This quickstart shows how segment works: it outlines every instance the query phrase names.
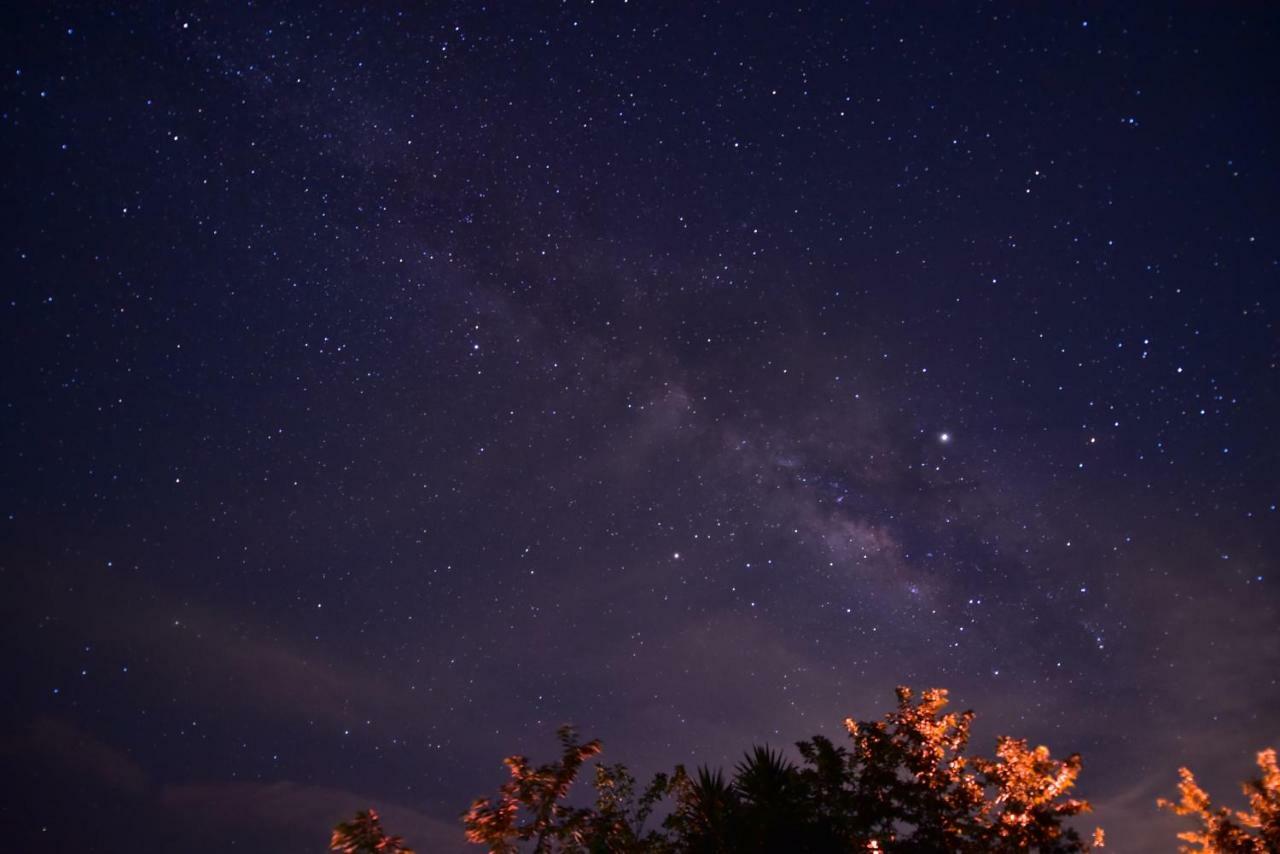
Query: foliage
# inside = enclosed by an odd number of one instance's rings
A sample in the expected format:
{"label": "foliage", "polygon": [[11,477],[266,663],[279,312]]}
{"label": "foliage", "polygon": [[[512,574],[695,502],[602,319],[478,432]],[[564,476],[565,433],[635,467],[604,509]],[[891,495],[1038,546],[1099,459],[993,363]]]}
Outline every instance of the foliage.
{"label": "foliage", "polygon": [[497,800],[476,799],[464,819],[467,840],[501,853],[519,851],[518,842],[534,842],[534,852],[569,851],[654,851],[660,840],[656,834],[643,835],[643,825],[657,803],[666,796],[670,783],[665,775],[657,775],[637,800],[634,779],[623,765],[597,765],[594,782],[597,795],[594,808],[575,808],[562,803],[584,762],[602,750],[598,739],[580,745],[572,728],[563,726],[558,732],[563,752],[559,761],[532,768],[525,756],[510,756],[505,761],[512,778],[500,788]]}
{"label": "foliage", "polygon": [[1280,851],[1280,770],[1275,749],[1269,749],[1258,753],[1256,761],[1261,775],[1242,784],[1242,788],[1251,809],[1247,812],[1214,807],[1208,794],[1198,784],[1189,768],[1180,768],[1180,801],[1175,803],[1160,798],[1158,805],[1181,816],[1192,816],[1198,825],[1197,829],[1179,834],[1179,838],[1192,845],[1180,847],[1180,851],[1196,854],[1270,854]]}
{"label": "foliage", "polygon": [[[497,799],[478,798],[464,818],[468,840],[503,854],[531,841],[534,852],[697,852],[701,854],[780,851],[809,852],[862,851],[901,852],[1083,852],[1091,849],[1064,821],[1089,810],[1088,802],[1068,797],[1082,766],[1078,755],[1057,761],[1045,747],[1030,748],[1024,740],[1000,738],[994,760],[965,755],[973,713],[946,713],[946,691],[924,691],[917,700],[909,689],[899,688],[897,709],[877,722],[846,721],[850,744],[840,747],[821,735],[798,743],[799,767],[769,747],[753,747],[726,781],[722,771],[698,768],[692,776],[681,766],[670,775],[658,775],[637,798],[634,780],[622,765],[597,765],[594,807],[571,807],[563,802],[583,762],[600,752],[600,742],[578,743],[572,729],[561,729],[562,759],[533,769],[522,755],[505,760],[513,778],[501,787]],[[673,801],[660,829],[643,830],[657,805],[667,797]],[[1101,845],[1101,831],[1096,831],[1094,845]]]}
{"label": "foliage", "polygon": [[352,821],[340,823],[333,829],[329,850],[345,854],[414,854],[413,850],[404,846],[404,840],[398,836],[388,836],[383,829],[377,811],[372,808],[358,812]]}

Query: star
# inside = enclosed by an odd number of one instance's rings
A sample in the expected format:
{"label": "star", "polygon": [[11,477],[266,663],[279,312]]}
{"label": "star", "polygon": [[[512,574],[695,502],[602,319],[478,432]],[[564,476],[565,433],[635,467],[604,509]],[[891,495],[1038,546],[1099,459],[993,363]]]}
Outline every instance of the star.
{"label": "star", "polygon": [[[881,3],[829,15],[739,16],[732,7],[597,3],[572,14],[523,3],[489,16],[475,4],[383,11],[216,3],[191,16],[127,9],[103,18],[12,15],[4,142],[21,167],[4,182],[25,213],[7,224],[8,338],[5,490],[6,668],[25,689],[5,706],[24,778],[10,850],[123,850],[114,804],[196,852],[216,848],[161,793],[172,768],[186,768],[226,830],[299,848],[325,837],[325,824],[287,829],[219,792],[246,775],[327,807],[332,785],[388,810],[411,803],[443,821],[441,839],[409,839],[420,849],[453,848],[462,833],[455,819],[509,753],[553,759],[556,722],[578,720],[612,760],[667,768],[698,751],[731,758],[724,733],[777,733],[777,745],[812,735],[792,708],[825,709],[815,726],[880,715],[895,686],[952,688],[1013,737],[1050,731],[1053,750],[1085,749],[1084,797],[1133,787],[1135,756],[1170,794],[1181,763],[1209,753],[1247,774],[1248,752],[1274,744],[1274,614],[1280,605],[1273,378],[1279,174],[1237,137],[1257,124],[1255,84],[1280,22],[1260,9],[1111,10],[1097,18]],[[1107,819],[1119,850],[1165,850],[1144,816],[1129,829]],[[1018,50],[971,52],[974,27]],[[1169,44],[1196,58],[1144,72]],[[1162,114],[1196,131],[1170,135]],[[1155,707],[1162,726],[1137,726]]]}

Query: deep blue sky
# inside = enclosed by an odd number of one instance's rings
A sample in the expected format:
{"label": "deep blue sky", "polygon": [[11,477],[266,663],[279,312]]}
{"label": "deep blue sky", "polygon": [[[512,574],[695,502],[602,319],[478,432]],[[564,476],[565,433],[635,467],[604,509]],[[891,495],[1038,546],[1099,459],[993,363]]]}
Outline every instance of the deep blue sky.
{"label": "deep blue sky", "polygon": [[974,748],[989,753],[999,731],[1085,755],[1081,787],[1120,852],[1169,851],[1176,823],[1153,808],[1187,762],[1221,795],[1252,770],[1252,752],[1280,741],[1280,477],[1274,428],[1280,418],[1276,6],[1258,5],[790,4],[600,2],[592,4],[28,4],[3,12],[3,389],[0,572],[6,681],[3,750],[11,788],[0,814],[18,849],[136,851],[128,831],[146,825],[157,850],[318,850],[334,820],[371,803],[424,851],[460,847],[459,812],[502,780],[506,753],[550,757],[555,726],[570,720],[643,772],[680,762],[729,764],[754,740],[781,745],[889,710],[895,684],[945,687],[980,715]]}

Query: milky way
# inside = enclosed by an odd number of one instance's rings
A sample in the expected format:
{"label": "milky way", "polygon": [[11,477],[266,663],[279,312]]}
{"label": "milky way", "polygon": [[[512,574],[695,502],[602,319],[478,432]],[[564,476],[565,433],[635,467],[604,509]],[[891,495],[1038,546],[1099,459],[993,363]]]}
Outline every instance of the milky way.
{"label": "milky way", "polygon": [[551,756],[556,725],[571,721],[641,772],[705,762],[730,766],[753,741],[781,745],[889,710],[895,685],[940,686],[978,713],[975,749],[1005,732],[1085,756],[1080,786],[1117,851],[1169,851],[1178,822],[1153,808],[1189,763],[1213,791],[1230,794],[1260,748],[1280,742],[1280,473],[1273,430],[1279,416],[1275,7],[1042,9],[1017,6],[654,4],[618,2],[557,4],[250,4],[29,6],[4,11],[4,540],[5,762],[21,786],[0,804],[15,849],[135,851],[128,831],[146,825],[158,850],[319,850],[332,823],[372,803],[419,850],[464,851],[458,814],[504,779],[503,755]]}

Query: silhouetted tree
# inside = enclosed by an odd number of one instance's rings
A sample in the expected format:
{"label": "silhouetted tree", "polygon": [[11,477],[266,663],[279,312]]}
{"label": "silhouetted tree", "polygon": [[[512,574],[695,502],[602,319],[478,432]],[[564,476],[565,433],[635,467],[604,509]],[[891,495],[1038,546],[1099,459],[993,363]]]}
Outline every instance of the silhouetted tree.
{"label": "silhouetted tree", "polygon": [[506,758],[512,779],[501,787],[497,799],[478,798],[464,817],[467,841],[486,845],[493,852],[513,852],[519,850],[517,842],[532,842],[534,852],[646,852],[662,850],[663,838],[658,832],[645,833],[644,825],[657,803],[666,798],[671,786],[667,776],[659,773],[637,798],[634,779],[623,765],[597,765],[594,780],[596,795],[594,808],[575,808],[563,803],[584,762],[601,751],[598,739],[580,744],[572,727],[562,727],[558,732],[562,748],[561,760],[534,768],[523,755]]}
{"label": "silhouetted tree", "polygon": [[749,851],[808,850],[811,823],[805,809],[810,806],[798,769],[779,753],[765,746],[755,746],[736,767],[733,786],[738,802],[736,813],[739,825],[738,850]]}
{"label": "silhouetted tree", "polygon": [[892,851],[970,851],[982,840],[981,810],[984,790],[971,771],[965,754],[973,712],[944,713],[948,692],[940,689],[925,691],[916,703],[909,688],[897,688],[898,708],[877,722],[844,721],[853,745],[847,761],[856,829],[853,842]]}
{"label": "silhouetted tree", "polygon": [[738,804],[735,792],[725,780],[721,771],[699,766],[694,777],[690,777],[682,766],[678,766],[672,779],[672,789],[675,795],[675,808],[664,824],[683,844],[681,849],[696,854],[718,854],[734,850],[733,840],[729,837],[730,829],[736,826]]}
{"label": "silhouetted tree", "polygon": [[617,852],[623,854],[663,850],[664,839],[655,829],[645,833],[645,824],[658,803],[666,797],[671,787],[670,778],[664,774],[657,774],[638,798],[635,791],[635,779],[621,763],[612,765],[597,764],[594,783],[596,798],[587,836],[587,850],[594,852]]}
{"label": "silhouetted tree", "polygon": [[1198,825],[1197,829],[1179,834],[1179,838],[1192,845],[1180,847],[1180,851],[1198,854],[1275,854],[1280,851],[1280,770],[1275,749],[1269,749],[1258,753],[1256,761],[1261,775],[1241,785],[1251,808],[1248,812],[1214,807],[1208,794],[1198,784],[1189,768],[1180,768],[1180,800],[1176,803],[1161,798],[1157,804],[1182,816],[1192,816]]}
{"label": "silhouetted tree", "polygon": [[[804,765],[797,766],[767,746],[754,747],[737,766],[730,782],[720,772],[700,767],[692,777],[680,766],[670,777],[659,774],[637,799],[634,780],[622,765],[596,766],[594,808],[574,808],[562,803],[582,764],[601,750],[597,740],[580,745],[571,729],[561,729],[562,758],[534,769],[522,755],[506,759],[513,778],[501,787],[497,800],[477,799],[464,818],[468,839],[501,854],[518,850],[519,842],[532,842],[534,852],[757,852],[836,852],[840,851],[919,852],[1085,852],[1091,848],[1063,821],[1090,809],[1087,802],[1068,797],[1081,768],[1079,755],[1056,761],[1045,747],[1031,749],[1024,740],[1001,738],[995,759],[965,756],[973,713],[948,713],[946,691],[925,691],[917,700],[909,689],[898,688],[898,708],[877,722],[846,721],[851,746],[842,747],[821,736],[797,744]],[[669,795],[675,801],[660,831],[642,829],[658,803]]]}
{"label": "silhouetted tree", "polygon": [[340,823],[333,829],[330,844],[330,850],[344,854],[414,854],[413,850],[404,846],[404,841],[400,836],[388,836],[383,829],[377,811],[372,808],[358,812],[352,821]]}
{"label": "silhouetted tree", "polygon": [[[511,775],[496,799],[478,798],[464,817],[467,839],[500,854],[520,851],[520,843],[531,843],[536,854],[750,854],[777,851],[818,854],[829,852],[885,852],[889,854],[1015,854],[1075,854],[1104,844],[1100,828],[1088,844],[1065,821],[1090,810],[1088,802],[1070,796],[1082,767],[1079,754],[1055,760],[1045,746],[1031,748],[1025,740],[999,737],[995,759],[966,756],[973,712],[946,712],[947,692],[936,688],[916,695],[900,686],[897,708],[876,722],[844,721],[851,743],[843,747],[820,735],[796,744],[803,764],[798,766],[767,746],[752,747],[727,781],[721,771],[700,766],[691,777],[681,765],[671,775],[659,774],[638,794],[635,779],[622,764],[596,764],[593,782],[596,797],[591,807],[573,807],[564,802],[584,762],[602,752],[599,740],[579,743],[572,727],[560,728],[561,759],[534,768],[523,755],[505,759]],[[1274,748],[1257,754],[1259,776],[1242,784],[1250,811],[1216,807],[1188,768],[1180,768],[1179,801],[1158,800],[1160,807],[1194,819],[1198,827],[1178,835],[1187,854],[1280,854],[1280,769]],[[413,854],[400,837],[386,835],[374,809],[334,827],[330,849],[343,854]],[[644,828],[660,803],[670,797],[673,805],[659,829]]]}

